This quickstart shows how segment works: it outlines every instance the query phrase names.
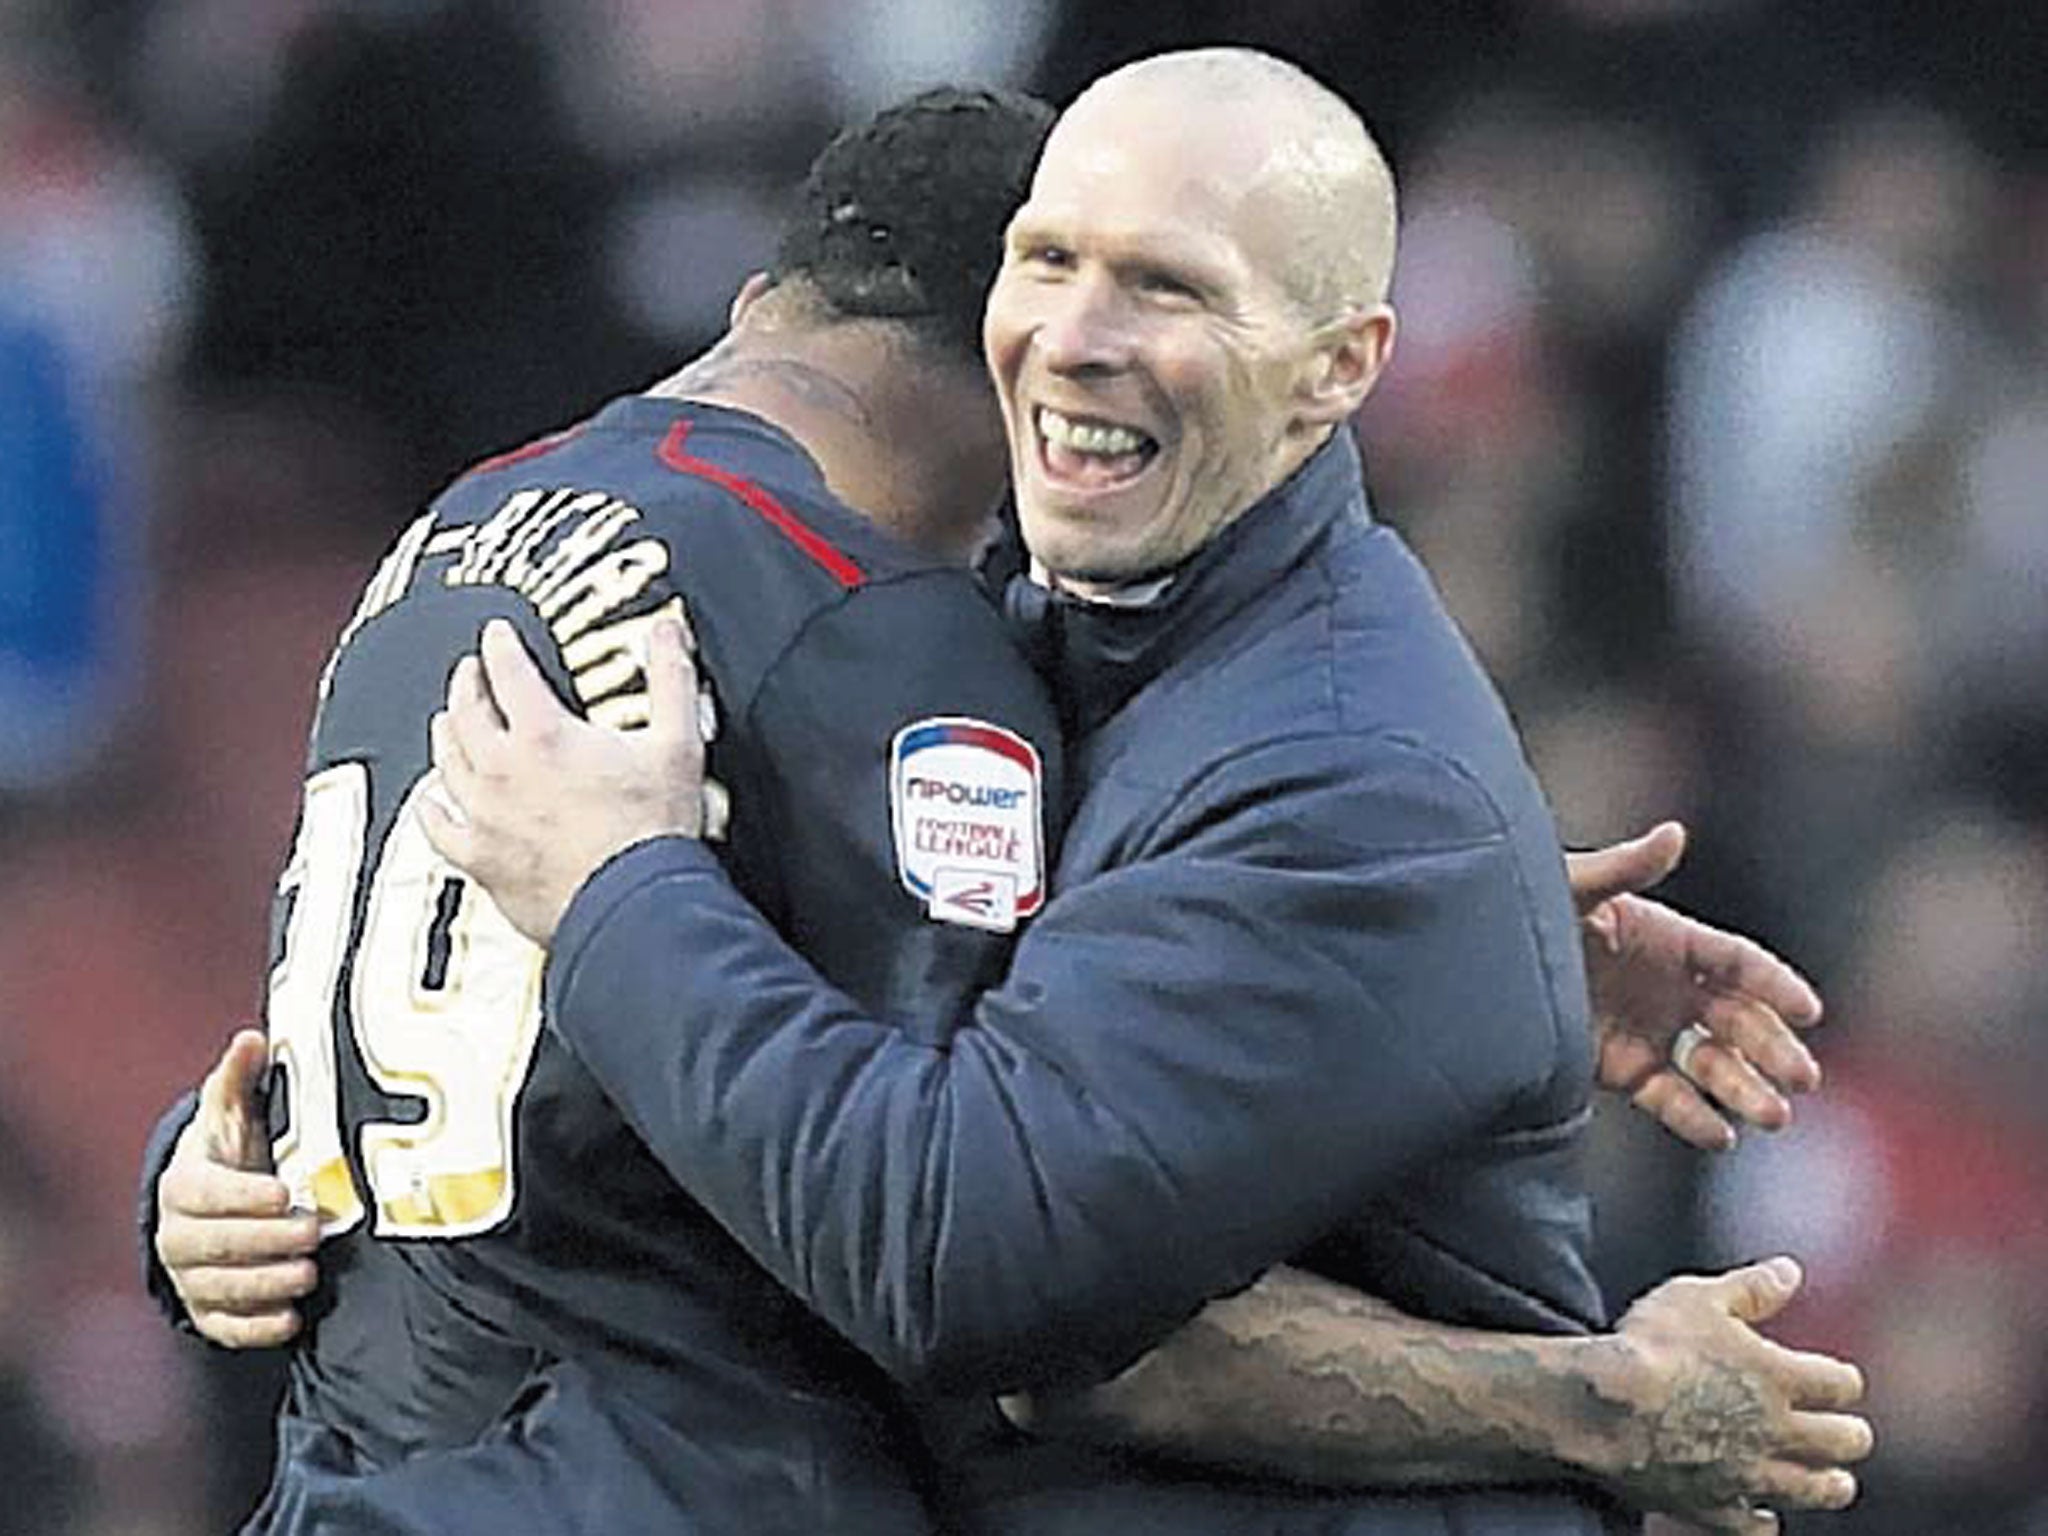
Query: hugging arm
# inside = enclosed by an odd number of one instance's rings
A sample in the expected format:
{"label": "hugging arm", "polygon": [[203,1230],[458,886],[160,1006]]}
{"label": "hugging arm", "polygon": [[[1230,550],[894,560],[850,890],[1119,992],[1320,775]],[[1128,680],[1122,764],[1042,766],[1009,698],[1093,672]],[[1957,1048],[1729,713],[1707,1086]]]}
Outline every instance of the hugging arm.
{"label": "hugging arm", "polygon": [[1672,1279],[1639,1299],[1610,1334],[1582,1337],[1494,1333],[1417,1320],[1380,1301],[1295,1269],[1278,1268],[1242,1294],[1213,1303],[1187,1326],[1112,1382],[1085,1391],[1005,1399],[1005,1411],[1032,1433],[1118,1446],[1181,1461],[1320,1486],[1386,1488],[1578,1480],[1597,1482],[1633,1506],[1675,1515],[1715,1531],[1755,1536],[1777,1529],[1767,1507],[1840,1509],[1856,1496],[1851,1464],[1869,1453],[1870,1426],[1848,1410],[1862,1395],[1861,1373],[1845,1362],[1782,1348],[1754,1330],[1788,1302],[1801,1281],[1796,1266],[1782,1259],[1715,1276]]}

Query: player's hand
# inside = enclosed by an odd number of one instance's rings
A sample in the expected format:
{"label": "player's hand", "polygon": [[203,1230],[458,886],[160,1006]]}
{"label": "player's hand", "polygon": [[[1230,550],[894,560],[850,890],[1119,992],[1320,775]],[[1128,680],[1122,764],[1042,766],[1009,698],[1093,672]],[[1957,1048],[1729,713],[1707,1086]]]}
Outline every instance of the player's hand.
{"label": "player's hand", "polygon": [[[1822,1000],[1794,968],[1751,939],[1710,926],[1640,894],[1668,876],[1682,858],[1686,834],[1680,823],[1666,822],[1637,838],[1592,852],[1566,855],[1572,892],[1581,921],[1596,1036],[1596,1074],[1601,1087],[1621,1093],[1683,1140],[1703,1149],[1720,1150],[1735,1145],[1737,1123],[1777,1130],[1791,1120],[1790,1096],[1818,1088],[1821,1069],[1797,1032],[1821,1020]],[[1673,1062],[1673,1045],[1695,1023],[1704,1033],[1682,1072]]]}
{"label": "player's hand", "polygon": [[1874,1441],[1868,1420],[1850,1411],[1863,1397],[1863,1375],[1853,1364],[1827,1355],[1795,1351],[1766,1338],[1754,1327],[1779,1314],[1803,1282],[1797,1263],[1782,1257],[1714,1276],[1682,1276],[1639,1297],[1617,1326],[1615,1341],[1626,1362],[1617,1392],[1626,1411],[1626,1445],[1608,1453],[1597,1469],[1618,1492],[1636,1505],[1680,1518],[1706,1531],[1766,1536],[1779,1530],[1779,1509],[1844,1509],[1858,1494],[1851,1466],[1869,1455]]}
{"label": "player's hand", "polygon": [[449,678],[446,707],[431,723],[432,756],[447,803],[422,795],[420,816],[435,850],[480,883],[515,927],[545,947],[578,888],[607,860],[636,843],[661,834],[702,835],[705,816],[705,756],[696,677],[681,620],[665,616],[649,628],[647,666],[649,717],[646,729],[623,731],[592,725],[564,708],[510,623],[494,619],[484,629],[479,654],[463,658]]}
{"label": "player's hand", "polygon": [[296,1334],[301,1322],[296,1303],[313,1289],[318,1276],[312,1256],[319,1240],[318,1218],[291,1210],[288,1186],[272,1173],[267,1121],[260,1105],[269,1048],[262,1033],[245,1029],[235,1035],[202,1085],[197,1112],[180,1136],[157,1186],[156,1253],[198,1332],[215,1343],[238,1349],[281,1344]]}

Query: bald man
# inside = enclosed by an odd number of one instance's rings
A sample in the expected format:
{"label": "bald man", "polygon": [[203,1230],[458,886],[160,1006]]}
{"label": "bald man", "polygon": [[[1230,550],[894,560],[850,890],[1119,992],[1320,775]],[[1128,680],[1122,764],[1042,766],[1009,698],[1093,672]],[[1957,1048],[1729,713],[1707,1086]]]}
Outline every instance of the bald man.
{"label": "bald man", "polygon": [[[450,698],[452,732],[478,749],[439,765],[460,817],[433,815],[430,833],[550,955],[549,1021],[678,1179],[768,1268],[897,1375],[933,1390],[994,1384],[1035,1395],[1016,1416],[1046,1428],[1185,1322],[1287,1259],[1430,1319],[1575,1340],[1604,1326],[1576,1157],[1593,1073],[1584,976],[1555,830],[1498,701],[1411,555],[1367,511],[1348,424],[1392,350],[1393,184],[1356,115],[1297,70],[1255,54],[1167,55],[1106,77],[1061,119],[1009,237],[983,336],[1006,419],[1028,573],[1013,606],[1033,611],[1067,724],[1080,791],[1046,903],[1033,916],[984,879],[984,915],[1021,932],[1008,975],[932,1043],[913,1040],[826,984],[738,894],[698,835],[695,750],[607,754],[532,693],[502,718],[479,687]],[[1630,1527],[1632,1517],[1534,1459],[1526,1487],[1386,1496],[1183,1468],[1176,1450],[1277,1475],[1313,1476],[1315,1456],[1279,1447],[1286,1431],[1388,1407],[1318,1348],[1313,1308],[1340,1313],[1307,1275],[1250,1292],[1175,1345],[1227,1358],[1249,1336],[1278,1338],[1288,1396],[1255,1397],[1242,1433],[1184,1439],[1170,1412],[1131,1429],[1148,1459],[1017,1434],[963,1410],[938,1415],[963,1526],[1036,1532],[1349,1531],[1584,1535]],[[1791,1443],[1824,1465],[1857,1420],[1823,1411],[1856,1390],[1846,1366],[1787,1393],[1731,1396],[1690,1425],[1732,1443]],[[917,759],[892,763],[905,869],[965,836],[1001,837],[1001,785],[949,780]],[[588,838],[565,824],[639,772],[661,781],[637,802],[670,808]],[[1762,1486],[1795,1501],[1838,1502],[1843,1486],[1791,1459]],[[518,688],[516,645],[484,666],[494,687]],[[1769,1530],[1768,1517],[1730,1508],[1723,1529]],[[1531,1402],[1534,1420],[1587,1406]]]}

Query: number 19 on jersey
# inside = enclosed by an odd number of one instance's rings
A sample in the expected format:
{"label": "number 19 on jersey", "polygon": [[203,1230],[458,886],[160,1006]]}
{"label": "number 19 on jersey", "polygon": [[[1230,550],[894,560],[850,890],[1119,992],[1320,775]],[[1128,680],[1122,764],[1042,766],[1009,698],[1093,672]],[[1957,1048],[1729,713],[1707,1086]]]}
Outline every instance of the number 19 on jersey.
{"label": "number 19 on jersey", "polygon": [[[514,1203],[513,1116],[540,1037],[543,952],[515,930],[483,892],[434,852],[414,811],[430,777],[412,782],[372,870],[366,870],[372,801],[369,766],[351,761],[315,773],[306,784],[297,838],[279,888],[287,907],[281,959],[270,977],[267,1011],[273,1061],[281,1068],[288,1120],[272,1147],[276,1166],[299,1204],[318,1210],[324,1238],[347,1232],[374,1206],[374,1234],[394,1238],[456,1238],[486,1232],[506,1220]],[[367,1118],[351,1126],[342,1104],[341,1052],[345,1049],[383,1093],[424,1103],[419,1120]],[[348,1135],[356,1135],[367,1192],[360,1190],[346,1152]],[[366,873],[370,883],[357,930],[357,895]]]}

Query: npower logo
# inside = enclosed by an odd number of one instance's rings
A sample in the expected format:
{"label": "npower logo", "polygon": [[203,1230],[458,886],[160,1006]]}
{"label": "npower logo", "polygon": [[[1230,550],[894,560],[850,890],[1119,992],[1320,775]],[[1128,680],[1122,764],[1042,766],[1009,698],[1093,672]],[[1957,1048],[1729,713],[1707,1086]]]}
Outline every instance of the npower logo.
{"label": "npower logo", "polygon": [[1002,727],[969,717],[938,717],[918,721],[896,733],[890,755],[892,821],[899,875],[905,888],[924,902],[932,918],[1007,932],[1043,905],[1042,769],[1039,754],[1027,739]]}

